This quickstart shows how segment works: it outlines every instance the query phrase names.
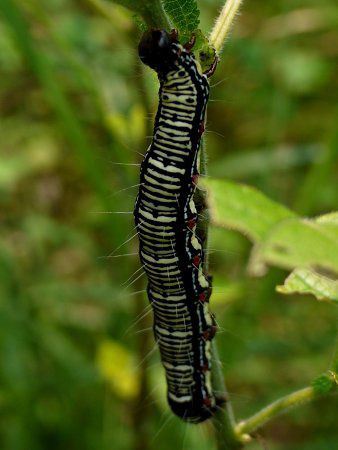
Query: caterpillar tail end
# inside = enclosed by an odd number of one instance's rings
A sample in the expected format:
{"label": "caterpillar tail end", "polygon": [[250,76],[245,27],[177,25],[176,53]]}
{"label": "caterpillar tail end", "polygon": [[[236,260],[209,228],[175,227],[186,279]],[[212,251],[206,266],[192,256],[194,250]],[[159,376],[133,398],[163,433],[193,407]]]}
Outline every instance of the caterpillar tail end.
{"label": "caterpillar tail end", "polygon": [[172,411],[176,416],[180,417],[183,421],[194,424],[198,424],[203,422],[213,417],[219,408],[223,406],[225,402],[224,398],[220,399],[216,398],[212,400],[210,399],[204,399],[202,403],[190,402],[192,401],[185,402],[181,402],[173,401],[168,395],[168,403]]}

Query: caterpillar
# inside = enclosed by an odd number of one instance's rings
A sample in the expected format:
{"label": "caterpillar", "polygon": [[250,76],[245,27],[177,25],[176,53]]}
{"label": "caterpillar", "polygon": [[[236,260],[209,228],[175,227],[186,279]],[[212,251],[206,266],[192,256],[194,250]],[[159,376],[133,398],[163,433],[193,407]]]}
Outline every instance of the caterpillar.
{"label": "caterpillar", "polygon": [[152,142],[141,165],[139,190],[135,204],[134,216],[139,238],[139,255],[148,279],[147,295],[152,306],[154,316],[153,329],[166,375],[168,402],[174,414],[191,423],[199,423],[211,417],[223,402],[212,390],[211,379],[211,341],[217,329],[213,315],[209,312],[209,300],[211,293],[211,279],[203,272],[204,256],[201,242],[196,233],[198,213],[193,199],[198,178],[200,140],[204,130],[205,111],[209,95],[209,85],[207,77],[216,69],[216,60],[207,73],[201,74],[191,50],[194,43],[194,38],[184,46],[180,44],[175,31],[169,33],[164,30],[150,30],[143,35],[139,45],[139,55],[142,62],[156,71],[160,82],[158,111],[156,115]]}

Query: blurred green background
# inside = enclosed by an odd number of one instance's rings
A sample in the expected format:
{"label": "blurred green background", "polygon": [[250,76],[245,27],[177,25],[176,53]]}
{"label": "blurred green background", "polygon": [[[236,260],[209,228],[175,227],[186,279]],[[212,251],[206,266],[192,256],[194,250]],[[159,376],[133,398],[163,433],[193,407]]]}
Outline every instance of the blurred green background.
{"label": "blurred green background", "polygon": [[[164,377],[150,329],[152,316],[144,295],[145,279],[139,270],[132,214],[112,214],[108,212],[131,212],[137,190],[139,163],[149,142],[157,99],[157,80],[150,70],[142,68],[135,52],[140,33],[130,13],[109,3],[103,10],[95,0],[2,0],[0,8],[0,108],[1,114],[0,199],[0,448],[6,450],[87,450],[214,449],[212,425],[187,426],[171,415],[165,401]],[[207,139],[210,175],[247,183],[303,215],[314,215],[337,209],[338,97],[338,13],[336,0],[272,0],[268,2],[253,0],[245,2],[214,78],[208,114]],[[233,231],[211,230],[210,261],[215,286],[212,306],[222,330],[217,337],[226,380],[237,418],[244,418],[278,397],[306,385],[329,366],[334,348],[336,321],[333,308],[310,297],[283,297],[275,293],[275,285],[282,282],[287,273],[273,268],[261,279],[250,278],[247,269],[251,246],[246,239]],[[300,408],[270,423],[249,449],[338,450],[337,399],[333,397]],[[199,0],[202,31],[208,32],[221,4],[219,0]]]}

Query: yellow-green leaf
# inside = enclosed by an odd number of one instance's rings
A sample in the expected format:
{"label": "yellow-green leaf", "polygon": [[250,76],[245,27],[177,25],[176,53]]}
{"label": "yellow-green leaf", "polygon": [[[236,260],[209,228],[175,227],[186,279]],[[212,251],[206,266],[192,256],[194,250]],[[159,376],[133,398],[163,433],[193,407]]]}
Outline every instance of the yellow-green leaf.
{"label": "yellow-green leaf", "polygon": [[215,226],[233,229],[241,232],[253,241],[259,242],[263,240],[272,227],[283,219],[293,217],[294,213],[276,202],[271,200],[254,188],[244,185],[228,181],[208,178],[210,179],[204,179],[202,185],[208,189],[208,200],[210,211],[212,224]]}
{"label": "yellow-green leaf", "polygon": [[317,267],[322,269],[338,273],[338,225],[333,222],[319,222],[315,220],[291,218],[283,221],[273,227],[264,241],[260,245],[257,253],[259,258],[270,264],[286,268],[291,268],[300,267],[316,269]]}
{"label": "yellow-green leaf", "polygon": [[254,188],[223,180],[207,179],[201,184],[208,189],[208,201],[210,209],[211,222],[215,226],[233,229],[239,231],[255,243],[254,251],[251,260],[252,271],[257,274],[264,273],[265,264],[274,265],[280,267],[290,269],[301,267],[314,270],[318,268],[338,273],[338,213],[333,212],[312,220],[297,218],[294,213],[283,206],[269,199]]}
{"label": "yellow-green leaf", "polygon": [[283,285],[277,287],[277,291],[283,294],[293,294],[297,293],[314,295],[319,301],[331,301],[338,302],[338,281],[335,281],[322,275],[310,270],[301,268],[297,268],[288,276]]}
{"label": "yellow-green leaf", "polygon": [[318,217],[316,220],[319,223],[330,223],[334,225],[337,225],[338,223],[338,212],[332,212]]}

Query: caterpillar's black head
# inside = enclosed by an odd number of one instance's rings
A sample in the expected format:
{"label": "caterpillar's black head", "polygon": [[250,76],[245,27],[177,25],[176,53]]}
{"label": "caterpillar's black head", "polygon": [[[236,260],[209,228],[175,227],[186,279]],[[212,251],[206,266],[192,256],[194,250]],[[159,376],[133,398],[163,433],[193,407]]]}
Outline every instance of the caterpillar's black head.
{"label": "caterpillar's black head", "polygon": [[177,40],[174,34],[170,34],[164,30],[154,29],[144,33],[138,47],[139,54],[141,61],[159,73],[168,72],[173,66],[178,56],[178,47],[173,45]]}

